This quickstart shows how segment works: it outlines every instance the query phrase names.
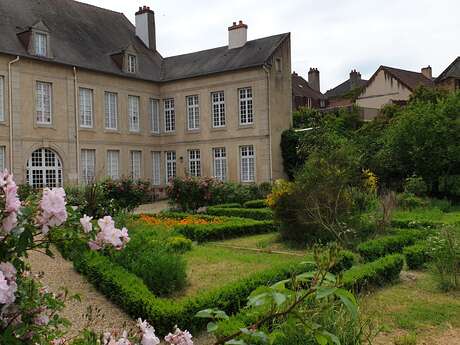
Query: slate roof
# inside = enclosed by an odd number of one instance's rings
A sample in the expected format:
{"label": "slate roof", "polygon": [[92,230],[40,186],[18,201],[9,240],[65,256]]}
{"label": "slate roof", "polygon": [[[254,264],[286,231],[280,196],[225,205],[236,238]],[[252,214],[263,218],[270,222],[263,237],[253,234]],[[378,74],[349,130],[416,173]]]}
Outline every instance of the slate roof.
{"label": "slate roof", "polygon": [[[337,98],[342,96],[346,94],[350,91],[352,90],[352,80],[348,79],[334,88],[329,90],[324,94],[328,98]],[[358,83],[357,87],[363,87],[367,84],[367,80],[361,79],[359,79],[357,85]]]}
{"label": "slate roof", "polygon": [[460,56],[459,56],[436,78],[435,82],[440,82],[448,78],[460,78]]}
{"label": "slate roof", "polygon": [[[136,37],[134,25],[121,13],[116,12],[71,0],[0,0],[0,53],[3,53],[53,62],[108,73],[159,82],[192,77],[263,65],[289,34],[278,35],[250,41],[244,47],[228,50],[226,46],[194,53],[164,58],[158,53],[147,48],[140,39]],[[50,30],[50,41],[51,59],[29,55],[26,49],[18,38],[17,34],[27,30],[41,20]],[[123,72],[115,63],[110,55],[126,49],[131,46],[137,53],[139,70],[136,75]]]}
{"label": "slate roof", "polygon": [[433,80],[426,77],[421,73],[419,72],[410,71],[386,66],[380,66],[379,68],[370,79],[369,83],[371,82],[380,70],[385,70],[384,71],[392,76],[412,91],[413,91],[418,87],[422,85],[427,86],[433,86],[434,84]]}
{"label": "slate roof", "polygon": [[292,72],[292,92],[294,96],[299,96],[308,97],[314,99],[326,99],[326,97],[320,92],[311,88],[307,81],[301,76],[294,72],[293,74]]}

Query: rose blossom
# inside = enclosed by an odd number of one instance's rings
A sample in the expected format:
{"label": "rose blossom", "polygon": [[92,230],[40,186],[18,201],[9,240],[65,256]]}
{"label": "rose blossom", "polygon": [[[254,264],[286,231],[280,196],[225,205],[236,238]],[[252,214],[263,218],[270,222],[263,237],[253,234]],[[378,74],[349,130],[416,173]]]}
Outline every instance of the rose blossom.
{"label": "rose blossom", "polygon": [[187,330],[183,331],[181,331],[176,325],[174,334],[169,333],[165,338],[166,342],[172,345],[193,345],[192,336]]}
{"label": "rose blossom", "polygon": [[147,321],[143,321],[139,317],[137,324],[140,329],[142,333],[141,345],[158,345],[160,342],[159,338],[155,335],[155,330]]}
{"label": "rose blossom", "polygon": [[[21,203],[17,195],[17,186],[13,179],[13,176],[6,170],[0,174],[0,187],[1,187],[5,197],[5,208],[3,214],[4,216],[2,220],[2,229],[0,229],[0,232],[6,233],[7,236],[17,225],[17,214],[19,211]],[[5,237],[0,235],[0,240]]]}
{"label": "rose blossom", "polygon": [[5,304],[7,305],[13,303],[15,300],[15,294],[17,290],[16,277],[16,270],[12,264],[7,262],[5,262],[0,264],[0,304]]}
{"label": "rose blossom", "polygon": [[39,205],[40,209],[40,213],[37,218],[38,224],[42,226],[42,231],[45,236],[48,232],[50,227],[59,226],[67,220],[67,216],[65,196],[65,192],[63,188],[55,188],[51,189],[45,188],[43,192],[43,195]]}
{"label": "rose blossom", "polygon": [[92,231],[92,225],[91,221],[93,218],[94,217],[90,217],[85,214],[80,220],[80,222],[83,228],[83,231],[86,233],[88,233]]}
{"label": "rose blossom", "polygon": [[113,246],[115,249],[120,250],[128,243],[130,239],[126,228],[119,229],[115,228],[115,224],[111,216],[106,216],[103,218],[98,220],[98,224],[100,228],[100,232],[96,235],[96,239],[88,243],[90,249],[94,250],[98,250],[102,248],[107,245]]}

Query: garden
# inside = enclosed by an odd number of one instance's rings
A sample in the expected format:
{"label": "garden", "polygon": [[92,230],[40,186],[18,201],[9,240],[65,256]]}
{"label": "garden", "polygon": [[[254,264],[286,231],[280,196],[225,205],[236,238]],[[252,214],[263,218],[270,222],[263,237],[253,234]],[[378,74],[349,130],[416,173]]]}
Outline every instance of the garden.
{"label": "garden", "polygon": [[[290,344],[350,345],[379,344],[409,345],[424,344],[452,344],[460,339],[460,151],[460,95],[420,89],[405,107],[389,106],[374,121],[362,123],[353,109],[329,114],[316,113],[306,109],[295,115],[296,126],[315,129],[309,132],[290,130],[283,135],[283,156],[290,179],[276,181],[272,184],[243,185],[206,178],[174,178],[168,187],[169,209],[156,214],[131,212],[149,195],[148,183],[140,181],[105,181],[84,187],[35,191],[16,186],[12,176],[6,172],[1,175],[2,222],[0,268],[1,344],[103,345],[158,345],[161,337],[167,344]],[[109,330],[103,334],[87,325],[73,336],[65,335],[71,324],[59,315],[71,295],[50,293],[32,276],[25,257],[31,250],[50,255],[55,248],[103,295],[138,322],[137,330]]]}

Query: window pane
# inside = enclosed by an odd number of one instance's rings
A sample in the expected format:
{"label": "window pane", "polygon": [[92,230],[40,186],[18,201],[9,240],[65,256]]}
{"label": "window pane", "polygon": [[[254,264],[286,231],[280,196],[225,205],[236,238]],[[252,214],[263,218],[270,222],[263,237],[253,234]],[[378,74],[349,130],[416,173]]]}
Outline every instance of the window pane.
{"label": "window pane", "polygon": [[153,185],[160,185],[161,183],[161,153],[159,152],[153,152],[152,154],[153,170],[153,174],[152,179]]}
{"label": "window pane", "polygon": [[81,156],[80,158],[81,162],[81,166],[82,182],[86,184],[92,183],[95,182],[95,161],[96,151],[92,149],[82,149],[81,152]]}
{"label": "window pane", "polygon": [[107,176],[114,180],[120,179],[119,178],[119,151],[115,150],[108,150],[107,153]]}
{"label": "window pane", "polygon": [[62,186],[63,179],[62,174],[62,164],[56,153],[48,149],[41,148],[33,152],[27,163],[26,177],[30,185],[36,188],[51,187],[57,187]]}
{"label": "window pane", "polygon": [[251,144],[247,146],[242,146],[240,149],[240,177],[242,182],[255,182],[255,157],[254,148]]}
{"label": "window pane", "polygon": [[224,181],[227,179],[227,164],[226,149],[224,148],[214,148],[213,151],[213,163],[214,177],[219,180]]}
{"label": "window pane", "polygon": [[118,104],[117,95],[116,93],[106,92],[105,95],[105,127],[108,129],[117,129],[118,111]]}
{"label": "window pane", "polygon": [[0,121],[4,121],[5,119],[5,78],[2,76],[0,76]]}
{"label": "window pane", "polygon": [[200,123],[199,102],[199,97],[196,95],[192,96],[187,96],[186,98],[187,110],[187,117],[188,129],[190,130],[194,130],[199,129]]}
{"label": "window pane", "polygon": [[159,101],[156,99],[152,99],[150,100],[151,120],[151,129],[153,133],[159,134],[160,132],[160,124],[159,105]]}
{"label": "window pane", "polygon": [[201,159],[200,150],[194,149],[195,150],[190,150],[188,151],[189,159],[189,172],[190,176],[197,177],[201,176]]}
{"label": "window pane", "polygon": [[175,114],[174,103],[174,99],[167,99],[165,100],[164,101],[164,106],[165,126],[165,130],[166,132],[170,132],[175,131]]}
{"label": "window pane", "polygon": [[174,151],[169,151],[165,153],[166,159],[165,157],[166,165],[166,181],[167,183],[172,179],[176,177],[176,152]]}
{"label": "window pane", "polygon": [[240,124],[252,124],[253,122],[253,107],[252,92],[252,88],[241,88],[243,89],[239,89],[240,120]]}
{"label": "window pane", "polygon": [[218,92],[214,92],[211,94],[212,104],[213,128],[214,127],[223,127],[226,125],[225,112],[225,105],[224,94],[223,90]]}
{"label": "window pane", "polygon": [[80,126],[85,127],[92,127],[93,123],[93,90],[85,88],[80,88]]}
{"label": "window pane", "polygon": [[36,82],[36,119],[37,123],[42,124],[51,124],[51,91],[52,87],[50,83],[40,82]]}
{"label": "window pane", "polygon": [[141,151],[131,151],[131,177],[136,180],[141,178]]}
{"label": "window pane", "polygon": [[140,101],[139,97],[135,96],[128,96],[128,108],[129,126],[129,130],[131,131],[138,132],[140,129],[140,117],[139,113]]}

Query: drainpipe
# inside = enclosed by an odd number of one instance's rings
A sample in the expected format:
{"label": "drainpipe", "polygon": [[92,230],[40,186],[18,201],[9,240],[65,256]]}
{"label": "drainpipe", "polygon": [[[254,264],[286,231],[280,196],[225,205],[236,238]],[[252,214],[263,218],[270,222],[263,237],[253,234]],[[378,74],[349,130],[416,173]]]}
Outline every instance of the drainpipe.
{"label": "drainpipe", "polygon": [[75,107],[74,105],[75,115],[75,128],[76,150],[76,170],[77,174],[76,179],[77,185],[79,185],[80,179],[80,157],[79,146],[80,148],[79,141],[79,126],[78,105],[78,91],[77,69],[74,65],[73,69],[74,79],[74,101]]}
{"label": "drainpipe", "polygon": [[270,69],[265,65],[263,65],[263,68],[266,73],[267,79],[267,103],[268,119],[269,141],[269,163],[270,181],[273,182],[273,172],[272,151],[272,141],[271,124],[270,103]]}
{"label": "drainpipe", "polygon": [[9,121],[9,162],[10,172],[13,173],[13,124],[12,95],[13,88],[12,83],[12,76],[11,67],[12,65],[20,60],[19,56],[16,57],[16,58],[8,63],[8,99]]}

